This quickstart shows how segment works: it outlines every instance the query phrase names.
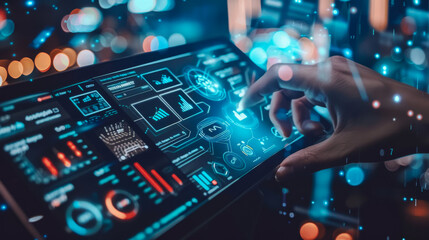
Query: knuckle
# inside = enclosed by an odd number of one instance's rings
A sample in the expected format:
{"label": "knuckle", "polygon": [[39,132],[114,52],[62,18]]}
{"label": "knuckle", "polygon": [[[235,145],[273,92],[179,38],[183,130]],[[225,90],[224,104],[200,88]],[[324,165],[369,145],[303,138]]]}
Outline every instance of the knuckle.
{"label": "knuckle", "polygon": [[332,62],[331,63],[335,64],[339,64],[346,63],[347,59],[342,56],[336,55],[331,57],[328,59]]}

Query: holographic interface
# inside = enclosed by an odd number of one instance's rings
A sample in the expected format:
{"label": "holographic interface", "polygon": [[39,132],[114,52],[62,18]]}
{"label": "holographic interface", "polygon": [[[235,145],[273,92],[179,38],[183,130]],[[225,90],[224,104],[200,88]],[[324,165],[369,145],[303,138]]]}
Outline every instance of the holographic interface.
{"label": "holographic interface", "polygon": [[[53,223],[57,224],[66,239],[121,239],[138,240],[155,238],[192,212],[198,209],[271,156],[302,137],[298,132],[288,139],[281,138],[272,128],[268,115],[269,101],[265,101],[253,108],[241,112],[235,109],[240,97],[246,90],[251,77],[262,73],[232,45],[218,44],[208,48],[163,59],[94,78],[73,83],[69,85],[6,102],[0,105],[0,147],[3,157],[18,173],[26,184],[30,184],[34,194],[51,213]],[[240,66],[241,71],[224,71],[233,66]]]}

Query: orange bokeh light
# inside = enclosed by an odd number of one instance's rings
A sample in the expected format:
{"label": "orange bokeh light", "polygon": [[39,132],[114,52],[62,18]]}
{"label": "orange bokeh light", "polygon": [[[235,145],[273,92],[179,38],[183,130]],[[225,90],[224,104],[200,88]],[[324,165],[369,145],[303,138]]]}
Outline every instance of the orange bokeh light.
{"label": "orange bokeh light", "polygon": [[62,52],[63,51],[57,48],[56,48],[52,50],[49,54],[52,60],[53,58],[54,60],[54,57],[58,54]]}
{"label": "orange bokeh light", "polygon": [[338,235],[335,239],[336,240],[353,240],[353,237],[348,233],[342,233]]}
{"label": "orange bokeh light", "polygon": [[62,52],[66,55],[68,56],[69,60],[69,64],[68,68],[69,67],[73,66],[76,62],[77,55],[76,51],[71,48],[64,48]]}
{"label": "orange bokeh light", "polygon": [[43,52],[42,52],[38,54],[35,59],[35,65],[37,69],[41,72],[45,72],[48,71],[51,65],[51,58],[47,53]]}
{"label": "orange bokeh light", "polygon": [[0,66],[0,86],[3,85],[7,78],[7,72],[6,68]]}
{"label": "orange bokeh light", "polygon": [[25,57],[20,60],[20,61],[23,67],[23,72],[22,74],[26,76],[30,75],[33,72],[34,68],[34,63],[32,59],[27,57]]}
{"label": "orange bokeh light", "polygon": [[151,50],[151,44],[152,40],[156,37],[155,36],[151,36],[153,35],[146,37],[143,42],[143,51],[146,52],[150,52]]}
{"label": "orange bokeh light", "polygon": [[319,234],[319,229],[316,224],[311,222],[306,222],[308,223],[303,224],[300,229],[300,235],[302,239],[307,240],[313,240],[317,238]]}
{"label": "orange bokeh light", "polygon": [[22,64],[18,61],[16,59],[9,64],[8,69],[9,74],[12,78],[16,79],[22,76],[23,72],[24,69]]}
{"label": "orange bokeh light", "polygon": [[379,31],[383,31],[387,28],[388,22],[388,6],[389,8],[388,0],[372,0],[370,1],[369,20],[371,25],[375,30]]}
{"label": "orange bokeh light", "polygon": [[318,58],[318,50],[314,43],[308,38],[304,37],[298,40],[302,53],[301,53],[303,61],[316,61]]}

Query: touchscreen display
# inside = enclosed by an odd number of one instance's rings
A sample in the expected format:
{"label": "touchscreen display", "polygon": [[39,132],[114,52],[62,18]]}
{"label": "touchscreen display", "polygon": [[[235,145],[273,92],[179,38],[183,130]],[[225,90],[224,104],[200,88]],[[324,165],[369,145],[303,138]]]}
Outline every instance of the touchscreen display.
{"label": "touchscreen display", "polygon": [[[269,99],[250,109],[238,112],[236,105],[245,92],[249,83],[261,76],[261,70],[255,68],[244,55],[228,45],[222,44],[163,59],[115,72],[103,68],[104,75],[89,79],[76,79],[57,89],[48,89],[0,104],[0,147],[3,161],[10,163],[11,171],[29,186],[25,195],[46,207],[45,221],[51,221],[52,227],[63,233],[65,239],[120,239],[139,240],[157,237],[219,194],[241,177],[287,145],[301,137],[296,130],[289,139],[283,139],[271,124],[268,117]],[[34,212],[34,205],[22,206],[25,211]],[[286,111],[284,117],[290,117]]]}

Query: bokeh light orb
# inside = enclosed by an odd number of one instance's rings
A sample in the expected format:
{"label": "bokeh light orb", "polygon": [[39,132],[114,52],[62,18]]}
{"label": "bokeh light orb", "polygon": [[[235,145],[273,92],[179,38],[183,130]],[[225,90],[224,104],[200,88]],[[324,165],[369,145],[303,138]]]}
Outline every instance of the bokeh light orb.
{"label": "bokeh light orb", "polygon": [[175,0],[157,0],[155,8],[154,7],[153,11],[168,11],[174,8],[175,4]]}
{"label": "bokeh light orb", "polygon": [[380,107],[381,105],[379,101],[378,100],[374,100],[372,103],[372,107],[375,109],[381,108]]}
{"label": "bokeh light orb", "polygon": [[151,44],[152,40],[156,37],[151,35],[149,36],[147,36],[144,40],[142,45],[144,53],[145,52],[150,52],[151,50]]}
{"label": "bokeh light orb", "polygon": [[6,80],[8,75],[7,72],[6,68],[0,66],[0,86],[4,84]]}
{"label": "bokeh light orb", "polygon": [[290,44],[290,39],[286,32],[282,31],[277,31],[273,36],[273,42],[277,47],[281,48],[285,48],[289,46]]}
{"label": "bokeh light orb", "polygon": [[156,36],[151,42],[150,47],[151,51],[154,51],[162,49],[168,48],[168,42],[165,37],[160,36]]}
{"label": "bokeh light orb", "polygon": [[337,236],[335,239],[336,240],[353,240],[353,237],[348,233],[342,233],[338,235]]}
{"label": "bokeh light orb", "polygon": [[346,172],[346,180],[349,185],[353,186],[357,186],[361,184],[364,180],[364,178],[365,176],[363,171],[360,167],[356,166],[354,167],[350,167]]}
{"label": "bokeh light orb", "polygon": [[108,9],[112,7],[116,4],[116,0],[99,0],[99,4],[101,8],[106,9]]}
{"label": "bokeh light orb", "polygon": [[73,66],[76,62],[77,54],[75,50],[71,48],[67,48],[63,49],[62,53],[66,54],[68,56],[69,60],[69,64],[68,68],[69,67]]}
{"label": "bokeh light orb", "polygon": [[42,52],[38,54],[35,59],[35,65],[37,69],[41,72],[45,72],[48,71],[51,65],[51,58],[48,53]]}
{"label": "bokeh light orb", "polygon": [[23,70],[23,66],[19,61],[15,60],[9,64],[8,69],[9,74],[12,78],[16,79],[22,76]]}
{"label": "bokeh light orb", "polygon": [[15,26],[14,22],[12,20],[8,19],[6,21],[5,19],[2,23],[1,22],[2,26],[0,29],[0,40],[4,39],[8,37],[14,32]]}
{"label": "bokeh light orb", "polygon": [[171,35],[168,40],[168,45],[171,47],[182,45],[186,44],[186,40],[184,36],[182,34],[178,33],[175,33]]}
{"label": "bokeh light orb", "polygon": [[6,17],[6,12],[2,9],[0,9],[0,28],[1,30],[4,26],[6,22],[5,23]]}
{"label": "bokeh light orb", "polygon": [[140,13],[144,13],[152,11],[156,6],[156,0],[130,0],[128,3],[128,8],[129,12],[138,14]]}
{"label": "bokeh light orb", "polygon": [[425,61],[426,58],[425,53],[421,48],[416,47],[416,48],[411,49],[410,54],[410,59],[414,64],[418,65],[422,65]]}
{"label": "bokeh light orb", "polygon": [[[63,18],[61,23],[63,30],[73,32],[71,33],[86,32],[91,32],[98,28],[102,22],[103,16],[101,12],[98,8],[92,7],[85,7],[85,8],[73,10],[69,15],[67,19]],[[63,26],[65,20],[66,26]]]}
{"label": "bokeh light orb", "polygon": [[279,67],[278,71],[278,75],[280,79],[284,81],[288,81],[292,79],[293,75],[293,71],[290,66],[286,65],[283,65]]}
{"label": "bokeh light orb", "polygon": [[300,229],[300,235],[303,240],[313,240],[317,238],[319,234],[319,229],[316,224],[311,222],[306,222],[308,223],[303,224]]}
{"label": "bokeh light orb", "polygon": [[77,62],[78,66],[82,67],[85,66],[91,65],[95,63],[95,54],[91,51],[86,49],[79,52],[77,58]]}
{"label": "bokeh light orb", "polygon": [[249,56],[252,61],[259,65],[260,65],[264,64],[267,60],[267,53],[262,48],[258,47],[255,48],[250,51],[250,52]]}
{"label": "bokeh light orb", "polygon": [[416,30],[416,22],[413,17],[407,16],[401,20],[400,27],[402,32],[406,35],[412,35]]}
{"label": "bokeh light orb", "polygon": [[34,68],[34,63],[32,59],[27,57],[25,57],[20,60],[20,61],[23,67],[23,72],[22,74],[26,76],[30,75],[33,72]]}
{"label": "bokeh light orb", "polygon": [[111,46],[110,46],[113,52],[118,54],[123,52],[127,49],[128,45],[128,42],[126,38],[122,36],[115,36],[111,42]]}
{"label": "bokeh light orb", "polygon": [[53,60],[53,64],[54,68],[58,71],[63,71],[67,69],[70,63],[69,57],[65,54],[64,53],[60,53],[56,55]]}

